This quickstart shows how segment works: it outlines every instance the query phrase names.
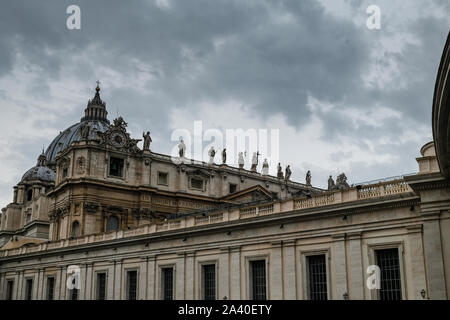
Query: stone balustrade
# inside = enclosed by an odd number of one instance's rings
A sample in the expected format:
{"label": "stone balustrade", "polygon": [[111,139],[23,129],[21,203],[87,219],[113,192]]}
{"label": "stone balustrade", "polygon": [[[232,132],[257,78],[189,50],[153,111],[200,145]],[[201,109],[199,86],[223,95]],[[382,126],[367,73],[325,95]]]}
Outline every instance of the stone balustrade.
{"label": "stone balustrade", "polygon": [[322,194],[300,198],[290,199],[246,207],[237,208],[203,215],[189,215],[176,220],[169,220],[159,225],[145,225],[133,229],[113,231],[108,233],[88,235],[72,239],[68,239],[44,243],[34,246],[26,246],[19,248],[4,250],[0,250],[0,257],[19,255],[56,249],[80,245],[142,235],[210,224],[249,218],[280,213],[295,210],[303,210],[317,207],[333,205],[341,203],[366,199],[390,196],[397,194],[414,192],[404,180],[394,180],[371,185],[367,185],[352,189],[332,191]]}
{"label": "stone balustrade", "polygon": [[202,216],[199,216],[195,217],[195,225],[200,225],[212,223],[219,222],[223,221],[224,217],[224,214],[222,213],[218,213],[220,214],[214,214]]}
{"label": "stone balustrade", "polygon": [[374,185],[365,186],[359,189],[358,190],[358,199],[363,199],[380,197],[384,196],[393,195],[401,193],[412,192],[412,190],[406,182],[402,180],[397,180],[395,181],[390,181],[381,183]]}

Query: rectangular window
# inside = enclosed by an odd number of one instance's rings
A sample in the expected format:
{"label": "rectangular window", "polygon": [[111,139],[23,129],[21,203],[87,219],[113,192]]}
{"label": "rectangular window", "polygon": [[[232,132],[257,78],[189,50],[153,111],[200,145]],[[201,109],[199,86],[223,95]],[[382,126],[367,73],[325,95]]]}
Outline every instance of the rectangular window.
{"label": "rectangular window", "polygon": [[13,280],[8,280],[7,283],[6,296],[6,300],[12,300],[13,296],[14,282]]}
{"label": "rectangular window", "polygon": [[163,300],[173,300],[173,268],[162,268],[162,294]]}
{"label": "rectangular window", "polygon": [[32,300],[32,294],[33,284],[33,280],[31,279],[26,279],[25,297],[25,300]]}
{"label": "rectangular window", "polygon": [[229,193],[235,193],[237,189],[237,184],[234,184],[230,183],[229,186]]}
{"label": "rectangular window", "polygon": [[216,268],[215,264],[212,264],[208,265],[203,265],[202,267],[203,279],[203,296],[204,300],[215,300],[216,298]]}
{"label": "rectangular window", "polygon": [[48,277],[47,280],[47,300],[54,300],[54,294],[55,278],[53,277]]}
{"label": "rectangular window", "polygon": [[109,174],[110,176],[121,177],[123,176],[124,160],[125,159],[112,157],[110,159]]}
{"label": "rectangular window", "polygon": [[384,249],[375,251],[376,255],[376,263],[380,269],[381,275],[381,288],[379,291],[379,300],[402,300],[401,277],[399,259],[398,248],[393,248],[391,249]]}
{"label": "rectangular window", "polygon": [[251,295],[251,299],[256,300],[266,300],[266,264],[265,260],[259,260],[255,261],[250,261],[251,290],[252,289]]}
{"label": "rectangular window", "polygon": [[326,257],[324,254],[322,255],[307,256],[308,272],[308,278],[309,300],[327,300],[327,284],[326,261]]}
{"label": "rectangular window", "polygon": [[97,300],[106,300],[106,273],[97,273]]}
{"label": "rectangular window", "polygon": [[158,184],[163,185],[168,185],[168,173],[164,172],[158,172]]}
{"label": "rectangular window", "polygon": [[204,188],[204,180],[197,178],[191,178],[190,180],[191,184],[191,188],[203,190]]}
{"label": "rectangular window", "polygon": [[137,271],[135,270],[133,271],[128,271],[127,274],[127,299],[130,300],[136,300],[137,296]]}

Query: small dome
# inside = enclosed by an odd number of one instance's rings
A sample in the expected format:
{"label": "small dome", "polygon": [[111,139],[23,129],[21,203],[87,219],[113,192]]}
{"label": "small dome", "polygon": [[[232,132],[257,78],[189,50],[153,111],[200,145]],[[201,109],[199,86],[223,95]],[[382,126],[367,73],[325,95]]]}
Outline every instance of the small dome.
{"label": "small dome", "polygon": [[47,161],[46,157],[43,152],[38,158],[37,165],[26,172],[23,176],[20,182],[37,181],[35,180],[46,182],[54,182],[55,180],[55,172],[47,166]]}
{"label": "small dome", "polygon": [[45,166],[36,166],[27,171],[23,176],[21,180],[22,182],[33,181],[37,180],[47,182],[54,182],[55,180],[55,172],[49,168]]}

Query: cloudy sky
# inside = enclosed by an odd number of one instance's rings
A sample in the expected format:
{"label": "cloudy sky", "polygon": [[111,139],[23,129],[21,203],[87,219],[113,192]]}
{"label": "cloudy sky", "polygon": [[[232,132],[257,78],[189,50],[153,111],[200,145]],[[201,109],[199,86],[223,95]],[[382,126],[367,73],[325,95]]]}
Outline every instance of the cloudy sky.
{"label": "cloudy sky", "polygon": [[[450,24],[450,2],[446,0],[369,0],[147,0],[119,1],[3,0],[0,11],[0,164],[0,208],[12,200],[12,189],[26,170],[33,166],[43,146],[47,146],[58,133],[79,120],[98,79],[102,82],[101,97],[106,101],[110,120],[120,114],[124,117],[133,136],[139,139],[143,130],[151,130],[153,151],[169,154],[176,143],[170,140],[174,130],[184,128],[191,131],[195,120],[203,120],[203,129],[279,129],[279,157],[282,165],[291,164],[293,179],[303,182],[306,171],[311,169],[313,185],[324,187],[329,174],[346,173],[351,183],[404,174],[417,171],[416,158],[422,145],[431,140],[431,103],[436,73]],[[74,3],[81,8],[81,30],[68,30],[66,8]],[[369,30],[366,25],[368,5],[377,5],[381,10],[381,30]]]}

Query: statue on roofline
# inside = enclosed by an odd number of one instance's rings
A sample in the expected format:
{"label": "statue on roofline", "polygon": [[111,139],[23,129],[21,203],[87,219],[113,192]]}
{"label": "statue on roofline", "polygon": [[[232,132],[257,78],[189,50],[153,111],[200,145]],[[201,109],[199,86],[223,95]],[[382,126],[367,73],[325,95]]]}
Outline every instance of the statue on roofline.
{"label": "statue on roofline", "polygon": [[290,168],[290,164],[289,166],[288,164],[285,170],[285,180],[288,181],[290,180],[290,175],[291,177],[292,172]]}
{"label": "statue on roofline", "polygon": [[244,168],[244,164],[245,162],[244,158],[244,154],[243,152],[239,152],[238,156],[238,160],[239,168],[242,169]]}
{"label": "statue on roofline", "polygon": [[332,175],[330,175],[328,181],[328,190],[333,190],[335,187],[335,183],[332,177]]}
{"label": "statue on roofline", "polygon": [[306,176],[306,180],[305,178],[306,182],[307,187],[308,186],[312,186],[311,183],[311,174],[310,170],[308,170]]}
{"label": "statue on roofline", "polygon": [[211,146],[210,150],[208,152],[209,158],[210,156],[209,160],[209,164],[213,164],[216,151],[215,151],[213,146]]}
{"label": "statue on roofline", "polygon": [[150,149],[150,144],[152,141],[152,140],[150,136],[150,132],[148,130],[147,133],[143,133],[144,142],[143,143],[143,150],[145,151],[149,151]]}
{"label": "statue on roofline", "polygon": [[278,178],[283,179],[284,177],[282,170],[281,164],[279,163],[278,162],[277,171],[277,176]]}
{"label": "statue on roofline", "polygon": [[179,157],[184,159],[185,155],[186,146],[182,137],[180,137],[180,141],[178,145],[179,151]]}
{"label": "statue on roofline", "polygon": [[267,175],[269,174],[268,170],[269,172],[269,165],[266,158],[265,160],[264,158],[264,161],[262,167],[262,175]]}

